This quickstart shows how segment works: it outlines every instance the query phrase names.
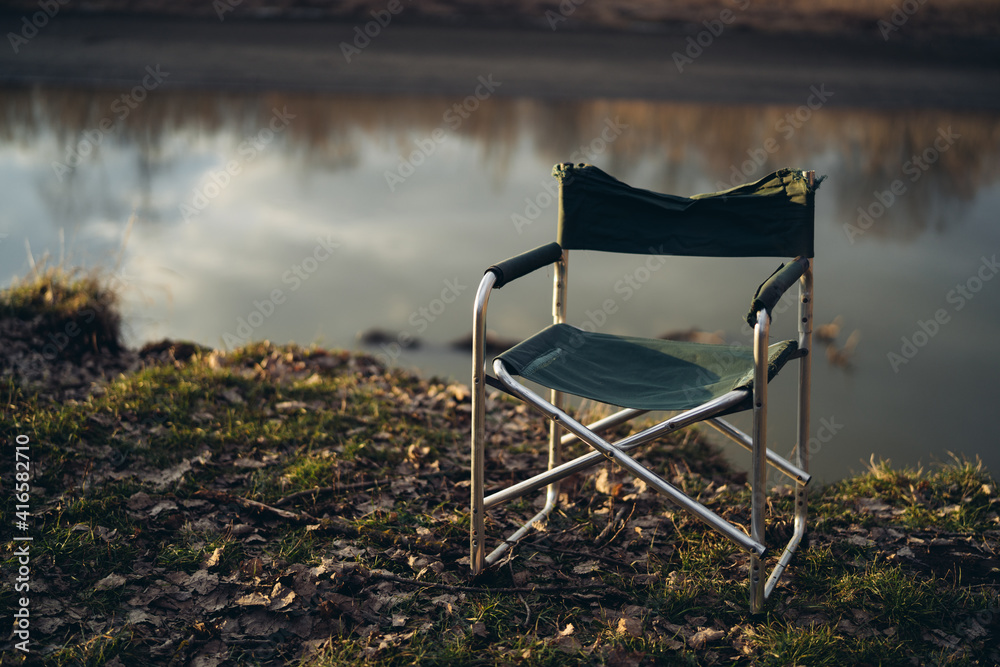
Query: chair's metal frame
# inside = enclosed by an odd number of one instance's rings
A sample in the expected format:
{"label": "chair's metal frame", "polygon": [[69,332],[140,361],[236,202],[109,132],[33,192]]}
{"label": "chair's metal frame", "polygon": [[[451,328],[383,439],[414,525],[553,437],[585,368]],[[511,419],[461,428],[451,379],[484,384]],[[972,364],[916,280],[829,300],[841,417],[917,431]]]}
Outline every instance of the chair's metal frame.
{"label": "chair's metal frame", "polygon": [[[470,560],[473,576],[497,562],[502,555],[528,533],[536,522],[544,521],[556,506],[561,479],[597,464],[602,458],[611,460],[706,523],[710,527],[750,553],[750,606],[753,613],[761,611],[805,534],[807,514],[807,486],[809,482],[809,452],[812,327],[813,258],[808,258],[808,265],[799,281],[798,359],[799,363],[796,459],[794,464],[766,448],[767,400],[767,375],[770,315],[765,307],[758,311],[753,341],[754,363],[752,435],[748,435],[716,416],[746,400],[748,391],[736,390],[612,444],[598,434],[647,412],[643,410],[624,409],[585,427],[563,410],[563,393],[551,389],[549,402],[513,378],[499,359],[493,362],[494,373],[508,392],[541,411],[549,420],[548,471],[485,497],[484,467],[485,445],[485,388],[484,347],[487,304],[497,276],[489,270],[483,277],[475,297],[473,339]],[[627,452],[643,443],[704,420],[709,425],[751,452],[751,529],[749,535],[634,460]],[[795,484],[794,533],[765,582],[763,564],[765,552],[765,503],[766,463],[791,478]],[[546,486],[545,506],[493,551],[485,555],[485,510],[532,492]],[[564,250],[561,260],[554,265],[553,323],[565,323],[568,267],[568,251]],[[578,438],[597,451],[562,464],[561,445]],[[814,181],[814,172],[806,172],[811,187]]]}

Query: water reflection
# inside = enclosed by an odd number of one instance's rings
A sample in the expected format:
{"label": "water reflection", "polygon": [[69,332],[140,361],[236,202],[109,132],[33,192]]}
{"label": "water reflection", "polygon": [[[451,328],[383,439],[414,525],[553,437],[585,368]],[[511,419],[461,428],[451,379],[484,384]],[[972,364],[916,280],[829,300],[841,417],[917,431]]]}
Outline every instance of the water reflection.
{"label": "water reflection", "polygon": [[[527,144],[542,163],[564,161],[569,157],[601,162],[612,173],[626,175],[640,170],[652,188],[686,193],[738,184],[779,166],[813,164],[818,157],[831,166],[827,195],[838,204],[838,220],[853,221],[897,180],[907,186],[890,215],[881,215],[858,238],[908,240],[927,230],[942,230],[962,219],[962,211],[977,191],[996,182],[1000,171],[1000,120],[995,115],[927,110],[889,112],[865,110],[820,109],[803,114],[802,108],[712,106],[608,100],[561,102],[492,98],[454,126],[455,115],[446,123],[452,98],[337,97],[279,94],[259,96],[157,91],[124,118],[114,105],[120,93],[35,89],[4,92],[1,100],[5,121],[0,128],[0,141],[27,149],[44,149],[53,166],[51,175],[36,184],[53,221],[67,226],[95,211],[117,218],[134,209],[147,222],[171,222],[177,216],[154,201],[154,181],[174,171],[205,143],[222,138],[236,144],[265,128],[275,109],[286,109],[296,117],[273,150],[281,151],[288,167],[302,174],[357,169],[367,141],[407,158],[439,128],[476,146],[482,167],[500,188],[507,181],[516,149]],[[135,183],[126,202],[109,171],[117,167],[127,168]],[[110,146],[129,146],[131,164],[111,165]],[[603,141],[600,134],[615,120],[628,129],[612,142]],[[949,132],[954,138],[944,151],[935,150],[935,141]],[[114,121],[109,132],[98,132],[106,118]],[[83,176],[73,159],[94,172]],[[217,147],[235,153],[236,145]]]}
{"label": "water reflection", "polygon": [[[816,455],[832,478],[857,468],[873,451],[904,464],[944,457],[946,449],[982,454],[990,466],[1000,470],[1000,453],[991,450],[990,398],[1000,366],[997,355],[983,355],[1000,325],[994,284],[984,288],[909,364],[893,369],[885,357],[940,307],[950,307],[944,297],[1000,246],[994,214],[1000,202],[1000,118],[977,113],[754,106],[731,107],[616,100],[554,101],[490,98],[457,124],[448,120],[456,98],[207,93],[155,91],[121,121],[112,106],[121,92],[32,89],[0,93],[0,191],[2,195],[0,263],[8,276],[27,271],[22,237],[37,251],[57,251],[61,229],[74,262],[114,266],[129,217],[136,216],[120,268],[127,293],[130,343],[171,335],[218,347],[244,336],[352,347],[358,332],[375,326],[389,331],[388,347],[373,347],[397,363],[467,379],[468,359],[445,344],[469,332],[472,291],[485,265],[553,239],[556,207],[546,197],[551,164],[569,159],[590,161],[632,185],[677,193],[705,192],[784,166],[799,166],[829,175],[817,201],[817,320],[824,323],[842,315],[845,334],[860,329],[853,374],[819,361],[815,369],[814,420],[835,419],[844,429]],[[570,322],[578,325],[608,297],[621,306],[602,331],[653,336],[694,326],[746,343],[740,321],[754,287],[775,268],[771,260],[749,261],[732,270],[686,258],[671,261],[627,304],[613,286],[637,265],[627,256],[594,263],[582,256],[571,277]],[[550,276],[538,274],[507,288],[491,304],[491,323],[505,337],[526,336],[547,323]],[[390,355],[393,336],[399,332],[423,339],[425,346]],[[790,448],[791,430],[774,426],[779,451]],[[181,207],[201,193],[206,204],[189,217]],[[959,426],[934,417],[937,413],[972,415]],[[400,182],[387,183],[387,173],[403,174],[403,162],[418,166]],[[276,113],[295,117],[267,136]],[[872,220],[851,234],[862,207]],[[702,291],[688,290],[697,270]],[[791,391],[779,377],[775,395]]]}

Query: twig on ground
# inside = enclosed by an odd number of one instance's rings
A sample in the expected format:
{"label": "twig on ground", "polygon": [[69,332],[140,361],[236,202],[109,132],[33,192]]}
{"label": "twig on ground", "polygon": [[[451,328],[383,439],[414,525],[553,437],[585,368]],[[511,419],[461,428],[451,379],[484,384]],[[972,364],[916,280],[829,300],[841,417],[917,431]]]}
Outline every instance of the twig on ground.
{"label": "twig on ground", "polygon": [[624,516],[625,512],[631,507],[634,512],[634,503],[629,503],[621,507],[613,519],[602,530],[599,535],[595,538],[594,543],[599,544],[614,527],[617,526]]}
{"label": "twig on ground", "polygon": [[625,567],[635,569],[632,565],[620,560],[586,551],[562,549],[543,545],[539,543],[524,543],[523,546],[530,546],[542,551],[576,556],[586,559],[596,559],[614,565],[621,567]]}
{"label": "twig on ground", "polygon": [[[613,543],[628,524],[628,522],[631,518],[635,511],[635,503],[631,503],[628,507],[631,507],[627,517],[625,517],[621,524],[621,528],[618,529],[615,533],[607,542],[604,546],[607,546]],[[622,509],[625,510],[624,506]]]}
{"label": "twig on ground", "polygon": [[238,504],[246,508],[255,510],[261,512],[267,512],[288,520],[304,523],[318,523],[319,520],[305,512],[293,512],[281,509],[256,501],[222,492],[207,490],[200,490],[194,494],[199,497],[217,501],[218,502],[230,502]]}
{"label": "twig on ground", "polygon": [[316,496],[330,494],[335,494],[342,491],[353,490],[361,490],[380,485],[383,483],[389,483],[389,480],[371,480],[344,485],[335,486],[319,487],[297,492],[284,497],[274,503],[275,508],[286,505],[302,498],[310,496]]}
{"label": "twig on ground", "polygon": [[458,592],[491,593],[563,593],[569,591],[608,587],[604,582],[575,585],[516,587],[504,587],[492,588],[469,586],[463,586],[429,582],[395,576],[387,573],[377,572],[372,572],[370,577],[418,587],[425,587]]}
{"label": "twig on ground", "polygon": [[[280,499],[273,504],[274,507],[280,507],[306,497],[322,495],[330,495],[348,491],[363,490],[374,487],[390,485],[394,478],[387,478],[367,480],[341,485],[321,487],[296,492]],[[425,478],[445,475],[446,473],[439,471],[420,473],[413,473],[413,477]]]}

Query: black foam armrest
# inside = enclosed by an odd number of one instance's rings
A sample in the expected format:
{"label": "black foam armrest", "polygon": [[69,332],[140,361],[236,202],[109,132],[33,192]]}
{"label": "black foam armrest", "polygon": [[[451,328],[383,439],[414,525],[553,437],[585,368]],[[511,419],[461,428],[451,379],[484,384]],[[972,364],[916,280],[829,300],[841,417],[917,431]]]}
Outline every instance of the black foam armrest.
{"label": "black foam armrest", "polygon": [[752,327],[756,325],[758,311],[764,307],[770,313],[787,290],[799,280],[809,266],[809,260],[800,257],[787,264],[783,264],[763,283],[757,288],[746,320]]}
{"label": "black foam armrest", "polygon": [[555,263],[561,259],[563,250],[558,243],[553,242],[515,256],[488,267],[487,272],[493,272],[496,277],[495,288],[500,288],[507,283],[530,273],[549,264]]}

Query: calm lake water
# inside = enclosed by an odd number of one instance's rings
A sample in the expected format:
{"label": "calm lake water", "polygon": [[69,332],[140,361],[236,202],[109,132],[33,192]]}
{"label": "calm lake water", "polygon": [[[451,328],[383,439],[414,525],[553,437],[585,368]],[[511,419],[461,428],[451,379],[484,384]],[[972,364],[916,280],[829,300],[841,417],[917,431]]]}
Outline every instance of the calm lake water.
{"label": "calm lake water", "polygon": [[[588,161],[632,185],[678,194],[713,191],[786,165],[828,175],[817,196],[816,320],[841,322],[836,351],[855,333],[847,367],[830,363],[818,344],[813,383],[814,472],[827,481],[861,469],[872,454],[906,466],[948,460],[948,451],[980,456],[995,473],[1000,467],[993,409],[1000,359],[992,342],[1000,331],[1000,225],[1000,120],[995,115],[931,110],[889,111],[680,104],[605,100],[546,102],[532,100],[362,96],[250,95],[153,91],[140,102],[119,92],[35,89],[0,92],[0,194],[0,261],[5,279],[28,272],[26,242],[35,257],[112,270],[126,300],[127,338],[134,345],[168,336],[229,348],[245,337],[356,348],[358,333],[375,327],[422,340],[420,348],[400,350],[392,342],[367,348],[397,365],[469,382],[470,354],[447,345],[470,331],[473,292],[486,265],[554,239],[556,216],[550,167],[561,161]],[[575,253],[570,262],[569,321],[579,325],[589,321],[605,332],[653,336],[694,326],[738,343],[751,340],[742,319],[755,289],[779,261],[674,259],[649,272],[642,257]],[[551,273],[540,272],[493,294],[488,327],[509,338],[525,337],[549,322]],[[771,446],[784,454],[793,446],[793,410],[771,411]],[[791,401],[795,372],[774,381],[772,399]],[[790,310],[777,316],[774,333],[791,337],[795,322]],[[614,301],[613,315],[599,313],[607,300]]]}

